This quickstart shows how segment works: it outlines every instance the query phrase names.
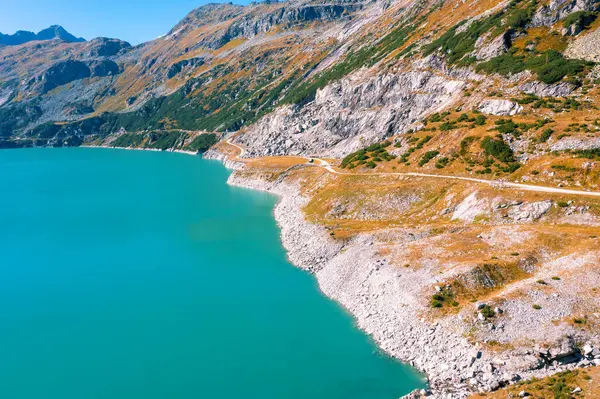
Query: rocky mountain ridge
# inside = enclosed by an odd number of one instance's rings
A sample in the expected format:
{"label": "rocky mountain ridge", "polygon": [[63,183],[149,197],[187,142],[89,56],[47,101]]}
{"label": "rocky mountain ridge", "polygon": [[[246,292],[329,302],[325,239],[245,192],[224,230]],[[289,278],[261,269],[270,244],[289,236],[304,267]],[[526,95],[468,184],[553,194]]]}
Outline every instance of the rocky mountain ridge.
{"label": "rocky mountain ridge", "polygon": [[5,45],[10,46],[19,45],[33,41],[44,41],[57,39],[61,41],[70,43],[79,42],[85,42],[84,38],[74,36],[67,31],[61,26],[57,25],[53,25],[37,33],[20,30],[13,35],[0,33],[0,45]]}

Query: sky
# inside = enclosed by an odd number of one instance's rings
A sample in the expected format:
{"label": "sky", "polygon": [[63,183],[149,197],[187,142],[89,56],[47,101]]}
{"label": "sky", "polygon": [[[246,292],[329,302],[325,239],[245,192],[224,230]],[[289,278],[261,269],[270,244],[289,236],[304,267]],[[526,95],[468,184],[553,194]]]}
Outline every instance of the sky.
{"label": "sky", "polygon": [[[52,25],[60,25],[77,37],[83,37],[88,40],[101,36],[121,39],[135,45],[158,37],[166,33],[190,11],[211,1],[207,0],[78,0],[74,1],[66,0],[8,0],[2,5],[0,15],[0,32],[6,34],[12,34],[19,30],[27,30],[37,32]],[[242,0],[238,0],[234,3],[247,3]],[[224,0],[211,0],[215,2]]]}

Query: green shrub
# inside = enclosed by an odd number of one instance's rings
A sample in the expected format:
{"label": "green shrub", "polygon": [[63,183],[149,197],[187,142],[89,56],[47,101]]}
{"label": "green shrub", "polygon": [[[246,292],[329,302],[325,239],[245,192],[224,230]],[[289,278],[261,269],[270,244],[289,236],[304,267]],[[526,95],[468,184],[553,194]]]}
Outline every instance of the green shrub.
{"label": "green shrub", "polygon": [[440,125],[440,131],[447,131],[452,130],[458,128],[457,123],[454,121],[448,121],[450,122],[445,122]]}
{"label": "green shrub", "polygon": [[540,305],[534,304],[532,306],[533,309],[538,310],[542,309],[542,307]]}
{"label": "green shrub", "polygon": [[137,134],[125,133],[116,138],[111,144],[111,146],[116,147],[121,147],[125,148],[134,147],[138,147],[143,141],[145,137],[141,134]]}
{"label": "green shrub", "polygon": [[567,172],[576,172],[577,170],[577,168],[571,167],[564,165],[552,165],[551,168],[557,170]]}
{"label": "green shrub", "polygon": [[432,138],[432,136],[426,136],[422,138],[415,147],[416,150],[422,149],[424,145],[428,143]]}
{"label": "green shrub", "polygon": [[205,151],[209,149],[213,145],[217,142],[217,135],[213,133],[207,134],[202,134],[196,137],[186,148],[186,150],[195,151]]}
{"label": "green shrub", "polygon": [[494,129],[501,133],[506,134],[510,134],[516,137],[520,137],[521,133],[519,129],[519,125],[514,122],[513,120],[509,119],[500,119],[495,122],[496,128]]}
{"label": "green shrub", "polygon": [[554,50],[550,50],[535,56],[528,56],[516,55],[512,52],[495,57],[486,62],[481,63],[477,65],[476,70],[480,72],[491,73],[498,73],[502,75],[514,74],[519,73],[525,70],[530,70],[537,74],[537,79],[545,83],[550,84],[555,83],[561,80],[566,76],[575,76],[580,74],[585,71],[585,68],[593,65],[589,62],[572,59],[565,59],[560,52]]}
{"label": "green shrub", "polygon": [[531,12],[527,9],[519,9],[507,18],[506,23],[510,28],[515,29],[520,29],[525,28],[527,24],[531,21]]}
{"label": "green shrub", "polygon": [[492,308],[488,305],[486,303],[480,310],[481,314],[487,319],[492,318],[497,315],[496,314]]}
{"label": "green shrub", "polygon": [[487,119],[484,115],[480,114],[474,118],[473,124],[477,126],[481,126],[485,125]]}
{"label": "green shrub", "polygon": [[566,17],[563,21],[563,28],[567,28],[574,24],[576,24],[583,28],[587,28],[590,24],[596,20],[597,14],[593,12],[579,11],[572,13]]}
{"label": "green shrub", "polygon": [[492,156],[502,162],[507,163],[511,163],[515,162],[514,154],[511,148],[501,139],[494,139],[488,136],[483,139],[481,146],[485,152],[487,156]]}
{"label": "green shrub", "polygon": [[434,123],[439,122],[443,119],[439,113],[434,113],[428,118],[428,122]]}
{"label": "green shrub", "polygon": [[459,154],[463,156],[467,154],[469,146],[476,140],[478,139],[477,137],[473,136],[470,136],[466,137],[461,141],[460,146]]}
{"label": "green shrub", "polygon": [[539,138],[539,142],[544,143],[542,142],[547,142],[549,138],[550,138],[554,131],[550,128],[546,129],[541,133],[541,134]]}
{"label": "green shrub", "polygon": [[450,160],[446,157],[442,157],[438,159],[435,166],[436,168],[441,169],[447,166]]}
{"label": "green shrub", "polygon": [[[432,296],[431,306],[435,308],[439,308],[443,307],[444,303],[449,303],[450,305],[455,307],[459,305],[454,299],[454,294],[450,288],[446,287],[440,289],[437,293]],[[408,265],[404,266],[407,267]]]}
{"label": "green shrub", "polygon": [[507,166],[498,168],[503,172],[506,173],[512,173],[518,170],[521,166],[522,165],[517,162],[511,162],[513,163],[509,163]]}
{"label": "green shrub", "polygon": [[463,113],[458,117],[457,122],[461,122],[468,121],[469,119],[468,115],[465,113]]}
{"label": "green shrub", "polygon": [[475,44],[479,38],[486,34],[494,38],[506,31],[506,26],[502,24],[505,18],[508,25],[514,27],[524,27],[527,22],[531,17],[532,13],[537,5],[537,1],[528,1],[526,8],[517,8],[521,0],[514,0],[505,10],[495,13],[488,17],[473,21],[466,29],[462,29],[459,33],[459,28],[465,23],[464,21],[456,25],[428,45],[424,47],[423,51],[424,55],[428,55],[440,49],[442,53],[446,55],[447,61],[451,64],[467,65],[474,61],[471,56],[465,56],[475,50]]}
{"label": "green shrub", "polygon": [[152,148],[163,150],[174,148],[180,143],[185,135],[185,133],[181,132],[165,132],[159,131],[150,133],[148,138],[147,147]]}
{"label": "green shrub", "polygon": [[593,159],[600,158],[600,148],[593,148],[595,149],[580,150],[576,150],[574,153],[578,156],[582,158]]}
{"label": "green shrub", "polygon": [[419,166],[421,166],[421,167],[428,163],[428,162],[439,154],[439,151],[433,150],[435,151],[429,151],[424,154],[419,162]]}

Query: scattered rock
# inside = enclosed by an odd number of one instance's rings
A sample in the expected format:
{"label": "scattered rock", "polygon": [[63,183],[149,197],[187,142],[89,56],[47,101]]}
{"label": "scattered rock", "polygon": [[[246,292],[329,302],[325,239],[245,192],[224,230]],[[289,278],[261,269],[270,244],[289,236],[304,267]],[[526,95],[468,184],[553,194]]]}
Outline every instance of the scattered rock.
{"label": "scattered rock", "polygon": [[600,29],[597,29],[589,33],[582,35],[572,42],[569,45],[564,53],[565,57],[575,59],[582,59],[594,62],[600,62]]}

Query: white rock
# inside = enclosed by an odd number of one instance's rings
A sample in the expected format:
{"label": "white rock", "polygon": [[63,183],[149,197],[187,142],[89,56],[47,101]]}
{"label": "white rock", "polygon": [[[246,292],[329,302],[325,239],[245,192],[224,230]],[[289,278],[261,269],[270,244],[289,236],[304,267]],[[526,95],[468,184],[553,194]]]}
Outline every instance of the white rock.
{"label": "white rock", "polygon": [[512,116],[517,114],[522,111],[523,107],[518,104],[508,100],[498,99],[490,99],[488,100],[484,100],[479,106],[479,111],[486,114],[500,116]]}

